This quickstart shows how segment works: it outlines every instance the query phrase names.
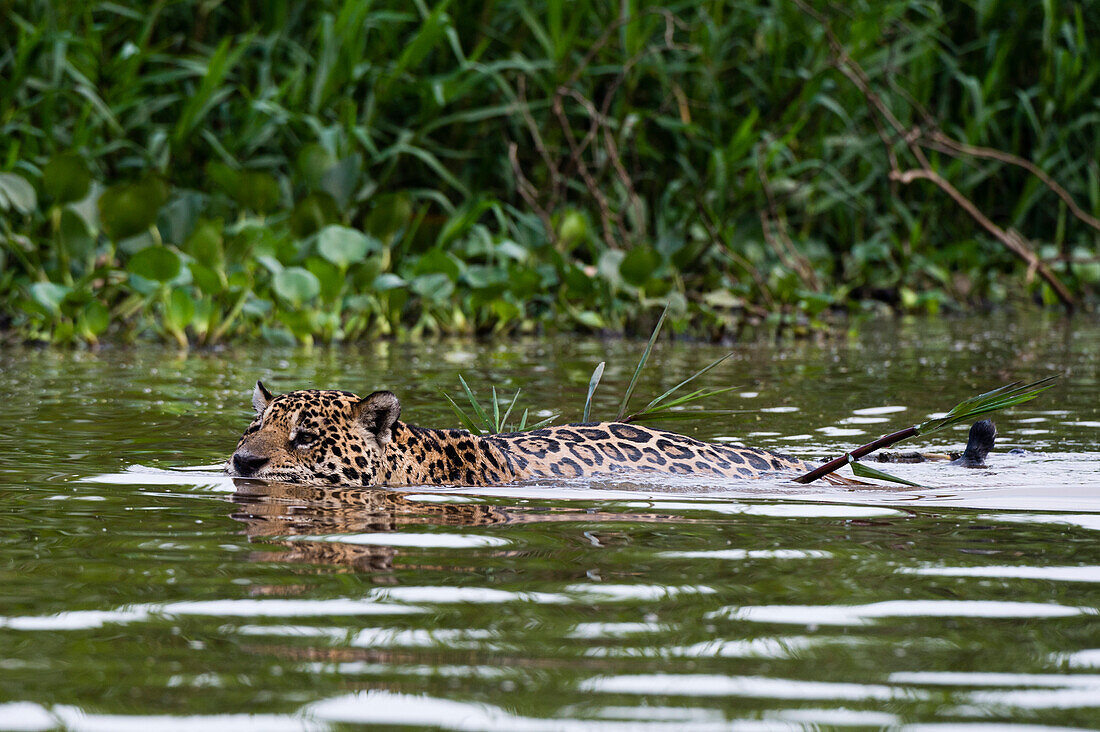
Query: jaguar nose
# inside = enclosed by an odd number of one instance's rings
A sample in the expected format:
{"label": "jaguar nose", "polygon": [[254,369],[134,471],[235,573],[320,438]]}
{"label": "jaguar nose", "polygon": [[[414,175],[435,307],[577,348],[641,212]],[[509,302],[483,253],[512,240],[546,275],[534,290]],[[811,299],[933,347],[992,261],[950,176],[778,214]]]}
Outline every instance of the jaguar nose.
{"label": "jaguar nose", "polygon": [[269,458],[258,456],[244,452],[236,452],[232,457],[233,466],[238,474],[245,477],[254,475],[259,469],[269,462]]}

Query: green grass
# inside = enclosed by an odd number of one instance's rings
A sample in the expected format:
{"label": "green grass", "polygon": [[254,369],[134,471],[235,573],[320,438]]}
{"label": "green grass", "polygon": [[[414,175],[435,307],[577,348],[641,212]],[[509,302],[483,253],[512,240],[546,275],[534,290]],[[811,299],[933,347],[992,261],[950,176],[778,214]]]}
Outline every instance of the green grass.
{"label": "green grass", "polygon": [[[813,329],[834,312],[915,312],[1034,301],[1053,304],[1053,293],[931,185],[890,183],[887,151],[863,96],[834,66],[822,26],[792,4],[561,2],[240,2],[24,2],[0,4],[0,328],[16,337],[60,342],[157,337],[183,346],[246,338],[305,343],[398,335],[529,332],[542,328],[646,332],[667,300],[671,327],[710,338],[735,337],[746,327]],[[1050,174],[1085,211],[1100,212],[1100,169],[1097,164],[1100,41],[1088,30],[1100,14],[1100,5],[885,1],[822,10],[885,104],[906,128],[933,125],[963,143],[1020,154]],[[1063,201],[1019,165],[927,150],[932,165],[1000,226],[1021,231],[1078,299],[1094,303],[1100,277],[1095,230],[1072,215]],[[913,165],[903,141],[886,139],[903,166]]]}

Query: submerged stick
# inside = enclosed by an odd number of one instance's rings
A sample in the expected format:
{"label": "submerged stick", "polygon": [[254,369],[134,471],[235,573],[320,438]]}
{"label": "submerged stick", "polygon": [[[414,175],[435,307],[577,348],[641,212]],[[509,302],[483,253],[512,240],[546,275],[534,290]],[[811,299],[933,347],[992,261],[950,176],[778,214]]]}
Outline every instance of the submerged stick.
{"label": "submerged stick", "polygon": [[879,438],[844,454],[795,479],[795,482],[808,483],[835,471],[848,464],[850,460],[856,460],[879,449],[892,445],[920,433],[916,425]]}

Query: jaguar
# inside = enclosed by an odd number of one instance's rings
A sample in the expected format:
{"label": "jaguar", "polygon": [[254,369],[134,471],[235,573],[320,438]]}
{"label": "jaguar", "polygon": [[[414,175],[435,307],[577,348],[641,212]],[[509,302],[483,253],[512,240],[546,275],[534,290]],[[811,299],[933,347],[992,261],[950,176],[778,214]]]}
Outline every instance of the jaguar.
{"label": "jaguar", "polygon": [[517,433],[478,435],[459,429],[427,429],[401,421],[401,403],[391,391],[377,391],[365,397],[338,390],[298,390],[275,396],[258,380],[251,396],[255,415],[225,467],[231,476],[313,485],[397,486],[420,485],[492,486],[532,478],[574,478],[618,472],[642,472],[740,479],[805,472],[814,466],[795,457],[756,448],[707,443],[676,433],[625,422],[596,422],[561,425]]}

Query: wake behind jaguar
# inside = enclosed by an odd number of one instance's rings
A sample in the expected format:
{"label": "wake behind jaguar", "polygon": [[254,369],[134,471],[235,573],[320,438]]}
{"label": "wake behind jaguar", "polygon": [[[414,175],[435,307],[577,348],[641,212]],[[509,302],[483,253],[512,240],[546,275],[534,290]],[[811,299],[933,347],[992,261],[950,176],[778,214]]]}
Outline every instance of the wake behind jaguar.
{"label": "wake behind jaguar", "polygon": [[787,473],[793,476],[814,467],[801,459],[760,449],[707,443],[672,432],[621,422],[570,424],[511,434],[475,435],[463,430],[422,428],[401,421],[401,403],[393,393],[381,390],[363,398],[347,391],[302,390],[274,396],[258,381],[251,400],[256,413],[225,469],[234,476],[304,484],[374,486],[441,485],[485,486],[541,477],[573,478],[619,472],[644,472],[744,479]]}

